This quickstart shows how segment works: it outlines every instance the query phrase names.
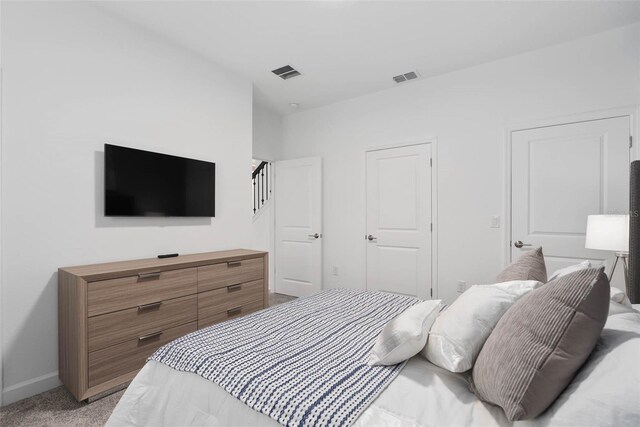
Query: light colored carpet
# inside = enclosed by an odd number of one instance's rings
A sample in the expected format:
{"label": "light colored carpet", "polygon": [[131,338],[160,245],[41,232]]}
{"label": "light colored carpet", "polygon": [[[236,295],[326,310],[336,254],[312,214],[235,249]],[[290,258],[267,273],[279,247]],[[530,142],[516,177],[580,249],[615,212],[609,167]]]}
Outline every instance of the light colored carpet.
{"label": "light colored carpet", "polygon": [[[77,402],[73,396],[63,387],[59,387],[40,394],[20,401],[4,407],[0,409],[0,427],[23,427],[42,426],[61,427],[71,426],[84,427],[103,426],[106,422],[125,390],[119,391],[91,403]],[[279,294],[270,294],[270,305],[278,305],[296,298]]]}
{"label": "light colored carpet", "polygon": [[124,392],[123,390],[107,396],[92,403],[88,404],[76,401],[74,397],[62,386],[7,406],[0,409],[0,426],[56,426],[103,426],[106,422],[118,401]]}
{"label": "light colored carpet", "polygon": [[281,294],[271,293],[269,299],[270,306],[272,306],[282,304],[293,300],[297,298],[295,297]]}

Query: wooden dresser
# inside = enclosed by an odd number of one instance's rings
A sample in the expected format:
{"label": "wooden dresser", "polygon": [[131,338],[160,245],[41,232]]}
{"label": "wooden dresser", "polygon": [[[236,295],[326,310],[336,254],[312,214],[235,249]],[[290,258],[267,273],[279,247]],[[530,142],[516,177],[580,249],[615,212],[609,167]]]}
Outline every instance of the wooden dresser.
{"label": "wooden dresser", "polygon": [[157,348],[181,336],[202,328],[268,307],[268,253],[241,249],[227,251],[185,255],[173,258],[136,260],[63,268],[58,271],[59,337],[59,377],[76,399],[84,400],[129,382]]}

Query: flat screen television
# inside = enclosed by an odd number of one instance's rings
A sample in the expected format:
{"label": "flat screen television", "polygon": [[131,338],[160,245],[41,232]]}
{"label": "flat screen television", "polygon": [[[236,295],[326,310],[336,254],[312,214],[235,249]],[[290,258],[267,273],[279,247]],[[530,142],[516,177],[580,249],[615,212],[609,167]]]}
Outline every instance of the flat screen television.
{"label": "flat screen television", "polygon": [[105,216],[185,217],[215,217],[215,163],[140,150],[113,145],[105,144]]}

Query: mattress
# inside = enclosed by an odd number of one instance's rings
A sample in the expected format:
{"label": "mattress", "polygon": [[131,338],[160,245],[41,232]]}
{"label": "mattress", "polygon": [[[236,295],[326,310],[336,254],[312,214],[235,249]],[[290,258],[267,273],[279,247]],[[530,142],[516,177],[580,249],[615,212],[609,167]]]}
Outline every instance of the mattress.
{"label": "mattress", "polygon": [[[420,356],[412,357],[398,376],[356,420],[354,426],[506,426],[513,425],[525,427],[542,426],[582,426],[587,425],[633,427],[640,425],[640,367],[636,361],[640,350],[640,313],[627,307],[616,306],[608,320],[596,348],[575,379],[548,410],[536,419],[511,423],[506,418],[501,408],[479,401],[468,389],[468,374],[454,374],[433,365]],[[273,427],[280,426],[276,421],[253,410],[211,382],[193,373],[179,372],[157,362],[149,361],[133,381],[112,414],[106,426],[242,426]]]}

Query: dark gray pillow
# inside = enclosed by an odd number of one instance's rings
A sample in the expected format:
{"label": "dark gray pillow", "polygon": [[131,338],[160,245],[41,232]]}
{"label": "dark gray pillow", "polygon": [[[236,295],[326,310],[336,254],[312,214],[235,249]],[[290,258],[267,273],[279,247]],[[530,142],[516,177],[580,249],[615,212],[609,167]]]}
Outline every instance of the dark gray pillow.
{"label": "dark gray pillow", "polygon": [[514,304],[499,321],[481,351],[472,372],[472,390],[481,400],[501,406],[510,421],[533,418],[542,413],[572,380],[575,374],[593,350],[608,316],[610,286],[603,267],[581,270],[559,278],[527,294]]}
{"label": "dark gray pillow", "polygon": [[516,280],[536,280],[546,284],[547,280],[547,275],[543,252],[541,246],[524,254],[499,274],[496,281],[499,283]]}

